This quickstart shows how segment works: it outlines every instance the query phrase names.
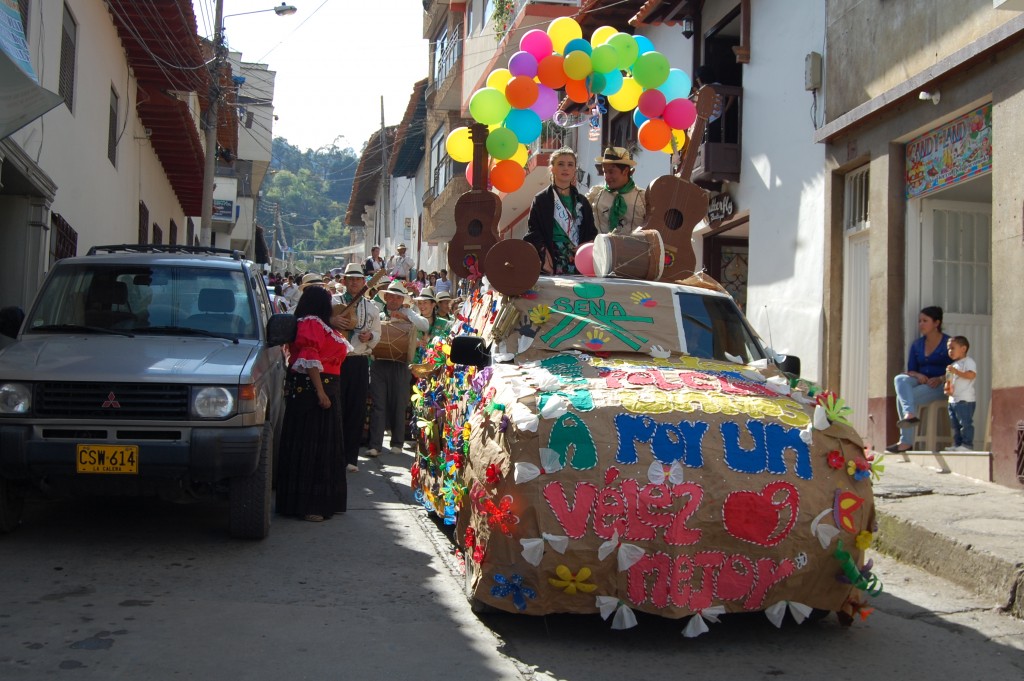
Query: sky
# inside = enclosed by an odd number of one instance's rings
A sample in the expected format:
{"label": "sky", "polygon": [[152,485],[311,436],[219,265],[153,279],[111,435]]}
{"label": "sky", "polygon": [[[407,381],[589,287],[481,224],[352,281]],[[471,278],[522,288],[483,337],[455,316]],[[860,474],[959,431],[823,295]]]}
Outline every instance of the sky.
{"label": "sky", "polygon": [[[340,148],[352,147],[358,155],[370,135],[381,127],[381,99],[383,95],[385,125],[400,124],[415,83],[428,75],[427,41],[422,38],[423,0],[288,0],[298,11],[294,15],[278,17],[272,10],[237,17],[230,14],[275,8],[281,0],[224,0],[224,33],[230,49],[241,52],[243,61],[264,63],[276,74],[274,104],[277,117],[272,133],[304,151],[334,144]],[[192,0],[200,35],[211,36],[213,32],[215,0]]]}

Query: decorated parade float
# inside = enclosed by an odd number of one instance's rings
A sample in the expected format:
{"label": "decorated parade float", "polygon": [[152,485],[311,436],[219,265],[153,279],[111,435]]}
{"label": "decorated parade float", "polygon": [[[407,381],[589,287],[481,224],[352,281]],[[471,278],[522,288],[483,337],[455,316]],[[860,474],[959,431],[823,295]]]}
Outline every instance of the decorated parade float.
{"label": "decorated parade float", "polygon": [[[866,598],[882,589],[863,558],[876,530],[872,483],[883,467],[866,452],[841,399],[798,377],[797,362],[779,357],[758,338],[730,296],[713,280],[696,272],[690,237],[708,207],[707,194],[688,180],[694,154],[685,152],[676,174],[660,177],[648,188],[648,223],[632,235],[602,235],[577,251],[576,266],[589,276],[540,276],[540,261],[532,244],[496,235],[501,203],[485,186],[508,150],[491,141],[516,125],[531,103],[512,94],[497,111],[473,112],[478,122],[468,131],[473,150],[473,187],[456,204],[457,235],[450,245],[450,269],[478,282],[458,311],[450,336],[436,339],[413,372],[420,378],[412,396],[420,438],[411,481],[421,503],[451,526],[465,563],[467,596],[476,604],[524,614],[599,613],[618,629],[636,625],[635,611],[686,620],[683,634],[696,637],[724,613],[763,611],[776,625],[835,611],[845,623],[867,614]],[[587,43],[572,19],[558,19],[545,31],[528,32],[520,44],[536,65],[558,61],[569,97],[602,95],[620,111],[638,106],[638,100],[668,82],[672,68],[646,39],[600,28]],[[701,134],[715,94],[704,87],[695,100],[661,95],[663,118],[651,117],[640,125],[641,145],[673,152]],[[657,120],[669,133],[652,139],[644,128]],[[554,90],[560,80],[548,74],[539,86]],[[625,100],[615,97],[625,87],[638,89]]]}

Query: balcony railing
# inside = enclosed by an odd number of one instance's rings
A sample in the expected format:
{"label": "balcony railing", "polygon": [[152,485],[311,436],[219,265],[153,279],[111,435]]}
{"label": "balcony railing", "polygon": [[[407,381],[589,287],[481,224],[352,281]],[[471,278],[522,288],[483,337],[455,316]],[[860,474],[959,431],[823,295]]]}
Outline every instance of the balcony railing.
{"label": "balcony railing", "polygon": [[464,173],[468,164],[455,162],[451,157],[445,154],[440,160],[437,166],[433,169],[431,187],[430,191],[433,198],[439,196],[444,189],[458,173]]}
{"label": "balcony railing", "polygon": [[703,140],[698,150],[691,179],[699,185],[716,188],[723,182],[736,182],[740,181],[741,153],[742,87],[717,84],[713,86],[720,99],[716,106],[716,110],[721,112],[714,120],[708,123]]}
{"label": "balcony railing", "polygon": [[456,28],[448,34],[446,42],[440,46],[441,52],[435,56],[434,66],[433,89],[439,89],[444,82],[453,71],[459,59],[462,55],[462,46],[463,42],[461,28]]}

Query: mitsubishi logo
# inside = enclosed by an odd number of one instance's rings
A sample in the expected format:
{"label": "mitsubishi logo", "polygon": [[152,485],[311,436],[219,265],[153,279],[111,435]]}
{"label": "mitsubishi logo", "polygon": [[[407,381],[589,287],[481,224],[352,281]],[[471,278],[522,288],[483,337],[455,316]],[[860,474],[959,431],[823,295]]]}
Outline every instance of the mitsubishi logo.
{"label": "mitsubishi logo", "polygon": [[106,401],[103,401],[102,408],[120,408],[121,406],[113,392],[110,392],[107,397]]}

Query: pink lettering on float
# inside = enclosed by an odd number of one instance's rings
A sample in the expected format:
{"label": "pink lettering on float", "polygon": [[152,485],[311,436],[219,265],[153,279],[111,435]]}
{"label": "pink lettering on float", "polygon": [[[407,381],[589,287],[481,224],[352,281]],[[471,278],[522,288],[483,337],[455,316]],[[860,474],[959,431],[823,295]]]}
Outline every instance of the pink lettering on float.
{"label": "pink lettering on float", "polygon": [[551,482],[543,488],[543,494],[551,509],[567,536],[573,539],[581,539],[585,534],[597,495],[597,487],[590,482],[577,482],[574,492],[574,502],[570,505],[561,482]]}
{"label": "pink lettering on float", "polygon": [[776,397],[775,393],[760,384],[744,381],[732,381],[729,376],[693,371],[678,371],[668,372],[655,369],[633,370],[619,369],[601,370],[600,376],[605,380],[607,389],[618,390],[632,387],[655,386],[663,390],[672,391],[687,389],[705,392],[720,392],[732,395]]}

